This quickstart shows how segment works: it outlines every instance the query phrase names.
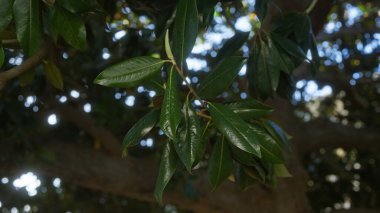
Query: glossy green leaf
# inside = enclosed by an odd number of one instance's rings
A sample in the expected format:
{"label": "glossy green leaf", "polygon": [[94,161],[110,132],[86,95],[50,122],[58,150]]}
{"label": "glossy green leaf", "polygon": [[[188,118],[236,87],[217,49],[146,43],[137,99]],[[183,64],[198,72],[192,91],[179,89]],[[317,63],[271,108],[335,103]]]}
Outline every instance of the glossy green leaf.
{"label": "glossy green leaf", "polygon": [[232,109],[234,113],[238,114],[239,116],[245,120],[254,119],[256,119],[268,116],[269,114],[273,112],[272,108],[256,100],[252,99],[247,99],[249,100],[245,100],[228,104],[227,106],[231,109]]}
{"label": "glossy green leaf", "polygon": [[103,13],[104,12],[98,3],[97,0],[56,0],[58,5],[60,5],[72,13],[76,13],[93,12],[99,12]]}
{"label": "glossy green leaf", "polygon": [[179,128],[179,136],[178,140],[174,141],[174,147],[175,147],[179,157],[185,166],[188,171],[190,172],[194,163],[196,159],[200,154],[202,150],[202,145],[203,141],[201,139],[201,134],[202,134],[200,126],[200,122],[198,117],[195,112],[192,108],[188,99],[183,107],[184,121],[183,128]]}
{"label": "glossy green leaf", "polygon": [[4,50],[1,43],[0,44],[0,68],[1,68],[4,62],[5,57]]}
{"label": "glossy green leaf", "polygon": [[169,30],[167,30],[165,36],[165,51],[167,55],[167,56],[170,60],[174,60],[174,58],[170,45],[169,34]]}
{"label": "glossy green leaf", "polygon": [[222,47],[218,52],[217,56],[215,58],[212,62],[212,65],[214,65],[218,63],[222,60],[230,56],[234,55],[243,45],[248,39],[250,33],[248,32],[246,32],[236,31],[235,35],[231,38],[226,41]]}
{"label": "glossy green leaf", "polygon": [[173,140],[176,140],[176,135],[177,129],[181,121],[181,113],[179,105],[179,98],[177,88],[176,79],[175,75],[177,74],[174,69],[173,66],[169,72],[169,76],[166,85],[166,89],[164,99],[161,110],[160,121],[160,126],[161,128],[168,137]]}
{"label": "glossy green leaf", "polygon": [[166,61],[156,58],[146,56],[140,57],[132,58],[107,68],[98,75],[94,81],[94,83],[99,84],[104,86],[123,87],[133,87],[137,85],[144,80],[152,76],[157,73],[159,73],[163,65]]}
{"label": "glossy green leaf", "polygon": [[290,144],[288,140],[288,137],[285,131],[278,125],[274,122],[269,120],[264,120],[263,125],[267,132],[275,139],[277,143],[284,147],[286,147],[289,149],[291,148]]}
{"label": "glossy green leaf", "polygon": [[151,131],[158,121],[160,113],[159,110],[153,110],[147,114],[143,117],[135,124],[134,124],[132,128],[128,131],[123,140],[122,147],[122,153],[126,149],[132,146],[134,146],[138,144],[140,139],[144,136]]}
{"label": "glossy green leaf", "polygon": [[63,38],[68,44],[77,49],[83,50],[87,48],[86,34],[86,30],[84,22],[82,16],[78,14],[75,14],[63,8],[59,7],[55,7],[52,12],[51,25],[54,29],[53,30],[63,37]]}
{"label": "glossy green leaf", "polygon": [[0,20],[0,32],[2,31],[8,26],[12,19],[12,8],[14,0],[0,0]]}
{"label": "glossy green leaf", "polygon": [[284,164],[275,164],[274,167],[274,172],[275,176],[280,177],[286,178],[288,177],[292,177],[292,176]]}
{"label": "glossy green leaf", "polygon": [[230,147],[232,154],[233,159],[242,164],[249,166],[253,166],[257,164],[257,157],[254,155],[250,153],[244,151],[232,145],[230,145]]}
{"label": "glossy green leaf", "polygon": [[175,20],[174,24],[173,35],[173,43],[172,50],[177,63],[180,68],[183,69],[183,65],[185,60],[190,53],[195,43],[198,31],[198,13],[197,9],[196,0],[179,0],[177,7]]}
{"label": "glossy green leaf", "polygon": [[22,48],[27,56],[31,56],[41,47],[43,39],[42,28],[40,13],[40,1],[36,0],[15,0],[13,7],[13,12],[16,26],[16,30],[17,38]]}
{"label": "glossy green leaf", "polygon": [[63,90],[63,85],[64,87],[62,74],[58,67],[52,62],[50,61],[44,61],[43,63],[45,75],[47,79],[53,86],[54,87],[60,90]]}
{"label": "glossy green leaf", "polygon": [[164,190],[166,186],[169,182],[175,172],[177,163],[177,158],[175,150],[171,141],[168,141],[166,144],[162,154],[161,159],[158,176],[156,182],[154,191],[154,195],[157,201],[162,204],[162,197]]}
{"label": "glossy green leaf", "polygon": [[201,141],[199,150],[198,155],[197,154],[193,165],[195,165],[199,163],[202,159],[203,158],[206,151],[207,146],[209,141],[210,133],[210,128],[211,121],[210,121],[205,124],[205,125],[201,127]]}
{"label": "glossy green leaf", "polygon": [[233,163],[231,153],[228,146],[227,142],[224,137],[223,135],[215,144],[209,160],[208,171],[209,182],[210,182],[214,190],[217,187],[227,179],[232,172],[233,168]]}
{"label": "glossy green leaf", "polygon": [[244,58],[240,57],[229,57],[221,62],[215,69],[211,71],[201,83],[198,92],[200,96],[207,99],[212,98],[223,92],[234,80],[238,74],[243,65]]}
{"label": "glossy green leaf", "polygon": [[229,141],[233,145],[240,149],[249,153],[253,154],[261,159],[260,147],[256,135],[244,120],[242,119],[229,108],[220,104],[214,103],[209,103],[209,109],[211,116],[214,121],[217,128]]}
{"label": "glossy green leaf", "polygon": [[281,148],[280,147],[272,137],[261,127],[257,125],[251,124],[250,123],[249,127],[254,133],[259,144],[261,152],[262,158],[264,160],[271,163],[283,163],[284,159]]}

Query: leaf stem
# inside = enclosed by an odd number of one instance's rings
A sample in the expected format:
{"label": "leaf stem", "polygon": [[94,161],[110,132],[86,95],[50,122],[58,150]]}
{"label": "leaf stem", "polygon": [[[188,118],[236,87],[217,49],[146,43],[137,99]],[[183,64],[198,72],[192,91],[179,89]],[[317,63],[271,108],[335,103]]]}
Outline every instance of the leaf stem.
{"label": "leaf stem", "polygon": [[196,92],[192,86],[187,82],[186,78],[183,73],[183,72],[177,65],[173,60],[172,63],[175,68],[182,79],[185,83],[189,90],[195,97],[195,98],[199,100],[203,107],[205,107],[204,103],[202,99],[200,97]]}
{"label": "leaf stem", "polygon": [[319,0],[312,0],[312,1],[306,10],[305,13],[309,14],[314,8],[318,1]]}

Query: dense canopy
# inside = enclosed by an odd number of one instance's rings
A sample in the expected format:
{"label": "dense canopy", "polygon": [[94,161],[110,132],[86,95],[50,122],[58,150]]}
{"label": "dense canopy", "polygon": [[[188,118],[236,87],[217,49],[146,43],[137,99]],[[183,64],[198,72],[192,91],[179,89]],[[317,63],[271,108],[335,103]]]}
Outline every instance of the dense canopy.
{"label": "dense canopy", "polygon": [[345,1],[313,0],[309,1],[259,0],[232,1],[228,0],[125,0],[121,1],[89,0],[0,0],[0,133],[0,208],[5,212],[126,212],[251,212],[253,205],[256,212],[361,212],[380,208],[378,178],[380,127],[379,105],[380,49],[380,5],[378,1],[355,0]]}

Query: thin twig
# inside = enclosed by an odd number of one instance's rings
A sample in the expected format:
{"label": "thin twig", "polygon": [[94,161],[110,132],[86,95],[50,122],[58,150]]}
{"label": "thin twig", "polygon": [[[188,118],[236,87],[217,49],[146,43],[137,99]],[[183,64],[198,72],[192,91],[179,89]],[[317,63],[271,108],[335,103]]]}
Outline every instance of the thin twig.
{"label": "thin twig", "polygon": [[49,47],[50,47],[50,43],[49,42],[45,42],[45,44],[31,57],[27,59],[20,65],[12,68],[6,71],[0,73],[0,91],[4,88],[8,81],[21,75],[21,74],[25,73],[29,71],[34,67],[38,65],[45,57],[48,53]]}
{"label": "thin twig", "polygon": [[313,10],[318,1],[319,0],[313,0],[306,10],[305,12],[308,14]]}

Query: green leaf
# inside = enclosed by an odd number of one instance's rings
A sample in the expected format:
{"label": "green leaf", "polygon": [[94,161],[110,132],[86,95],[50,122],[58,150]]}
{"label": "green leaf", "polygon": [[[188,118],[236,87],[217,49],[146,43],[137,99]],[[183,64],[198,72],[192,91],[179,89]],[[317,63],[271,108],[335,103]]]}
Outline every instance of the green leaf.
{"label": "green leaf", "polygon": [[239,187],[243,190],[245,190],[251,186],[255,183],[256,183],[256,180],[248,175],[246,173],[241,165],[237,164],[235,167],[235,172],[234,174],[235,180]]}
{"label": "green leaf", "polygon": [[161,128],[168,137],[173,140],[176,140],[176,135],[177,129],[181,121],[181,113],[179,105],[179,99],[176,82],[176,76],[175,78],[176,73],[173,66],[172,67],[170,71],[169,76],[169,77],[166,84],[166,89],[164,99],[162,106],[160,118],[160,126]]}
{"label": "green leaf", "polygon": [[272,97],[278,86],[279,82],[280,75],[280,71],[278,63],[279,57],[277,50],[269,36],[268,36],[263,32],[259,32],[260,34],[256,35],[254,41],[253,50],[249,58],[248,63],[248,72],[247,74],[250,85],[249,85],[252,90],[258,93],[257,95],[263,99],[265,99],[268,97]]}
{"label": "green leaf", "polygon": [[309,16],[306,14],[298,14],[298,18],[295,20],[297,20],[295,24],[296,27],[294,29],[295,36],[298,43],[301,43],[307,39],[311,32],[311,22]]}
{"label": "green leaf", "polygon": [[265,18],[267,13],[268,5],[270,0],[256,0],[255,7],[255,12],[260,20],[260,22],[264,22],[263,21]]}
{"label": "green leaf", "polygon": [[63,85],[64,87],[62,75],[60,70],[59,69],[53,62],[49,61],[43,61],[44,70],[47,80],[56,88],[60,90],[63,90]]}
{"label": "green leaf", "polygon": [[256,100],[252,99],[247,99],[249,100],[245,100],[228,104],[227,106],[231,109],[232,109],[234,113],[238,114],[241,118],[245,120],[262,118],[263,117],[267,116],[274,111],[273,110],[272,108]]}
{"label": "green leaf", "polygon": [[244,58],[240,57],[229,57],[221,62],[217,67],[208,74],[204,80],[200,85],[199,90],[199,95],[204,98],[208,99],[216,96],[222,92],[232,83],[239,72],[243,65]]}
{"label": "green leaf", "polygon": [[274,172],[275,176],[280,177],[286,178],[288,177],[292,177],[292,176],[284,164],[275,164],[274,167]]}
{"label": "green leaf", "polygon": [[169,182],[173,175],[176,169],[177,159],[176,153],[171,141],[168,141],[164,149],[162,154],[161,159],[158,176],[156,182],[154,191],[154,195],[157,201],[162,204],[162,197],[164,190],[166,186]]}
{"label": "green leaf", "polygon": [[319,69],[321,63],[319,55],[315,38],[313,34],[310,34],[311,38],[310,37],[311,43],[310,50],[311,52],[313,64],[312,68],[312,74],[315,75]]}
{"label": "green leaf", "polygon": [[137,85],[142,81],[152,76],[160,71],[163,65],[167,61],[156,58],[146,56],[140,57],[132,58],[107,68],[98,75],[94,81],[94,83],[99,84],[104,86],[123,87],[133,87]]}
{"label": "green leaf", "polygon": [[170,45],[169,34],[169,30],[167,30],[165,36],[165,51],[167,55],[167,56],[170,60],[174,60],[174,58]]}
{"label": "green leaf", "polygon": [[202,145],[203,141],[201,139],[201,134],[202,134],[200,126],[200,122],[196,112],[192,109],[188,99],[187,100],[183,108],[184,118],[184,127],[179,130],[179,139],[173,142],[179,157],[185,166],[188,171],[190,172],[194,163],[196,159],[200,154],[202,150]]}
{"label": "green leaf", "polygon": [[5,57],[4,50],[0,41],[0,68],[1,68],[4,62]]}
{"label": "green leaf", "polygon": [[180,0],[177,6],[176,15],[173,32],[173,48],[172,50],[177,63],[179,67],[183,70],[183,65],[185,60],[190,53],[195,43],[198,31],[198,13],[197,9],[196,0]]}
{"label": "green leaf", "polygon": [[12,19],[12,8],[14,0],[0,0],[0,20],[0,32],[1,32],[8,26]]}
{"label": "green leaf", "polygon": [[259,158],[261,157],[260,147],[257,140],[256,135],[244,120],[242,119],[230,109],[226,106],[220,104],[214,103],[209,103],[209,109],[211,116],[214,121],[217,128],[229,141],[233,145],[240,149],[249,153],[253,154]]}
{"label": "green leaf", "polygon": [[256,156],[252,154],[244,151],[232,145],[230,145],[230,148],[232,153],[233,159],[242,164],[249,166],[253,166],[257,164],[257,157],[254,157]]}
{"label": "green leaf", "polygon": [[124,150],[132,146],[134,146],[138,144],[140,139],[144,136],[151,131],[158,121],[160,112],[158,111],[160,110],[152,110],[152,111],[148,113],[143,117],[135,124],[133,126],[124,137],[122,145],[122,151],[124,154]]}
{"label": "green leaf", "polygon": [[283,163],[284,159],[281,148],[280,147],[272,137],[261,127],[257,125],[251,124],[250,123],[249,127],[254,133],[259,144],[261,152],[262,158],[264,160],[271,163]]}
{"label": "green leaf", "polygon": [[269,120],[264,120],[263,125],[267,132],[276,140],[278,144],[283,145],[281,146],[286,147],[289,149],[291,148],[290,144],[288,140],[288,137],[284,130],[278,125],[274,122]]}
{"label": "green leaf", "polygon": [[22,48],[27,56],[31,56],[41,47],[43,39],[42,28],[40,13],[40,1],[34,0],[15,0],[13,7],[13,11],[16,27],[16,32],[18,40]]}
{"label": "green leaf", "polygon": [[300,46],[299,46],[294,42],[293,41],[283,37],[282,36],[275,33],[271,33],[271,38],[278,47],[280,47],[286,52],[290,55],[298,59],[303,60],[308,60],[308,59],[305,53]]}
{"label": "green leaf", "polygon": [[[233,54],[239,50],[248,39],[250,33],[248,32],[246,32],[236,31],[235,35],[231,38],[226,41],[221,49],[219,50],[217,55],[213,61],[212,65],[219,63],[221,60],[233,55]],[[205,0],[201,0],[203,1]]]}
{"label": "green leaf", "polygon": [[96,0],[56,0],[58,5],[60,5],[72,13],[76,13],[93,12],[97,12],[104,13],[104,12]]}
{"label": "green leaf", "polygon": [[210,182],[214,190],[217,187],[227,179],[232,172],[233,168],[233,162],[230,150],[229,149],[227,142],[226,143],[225,139],[223,135],[215,144],[209,160],[208,171],[209,182]]}
{"label": "green leaf", "polygon": [[53,31],[58,32],[68,44],[77,49],[83,50],[87,48],[86,35],[86,30],[84,22],[81,15],[72,13],[64,8],[59,7],[55,7],[52,11],[51,26],[54,28]]}

